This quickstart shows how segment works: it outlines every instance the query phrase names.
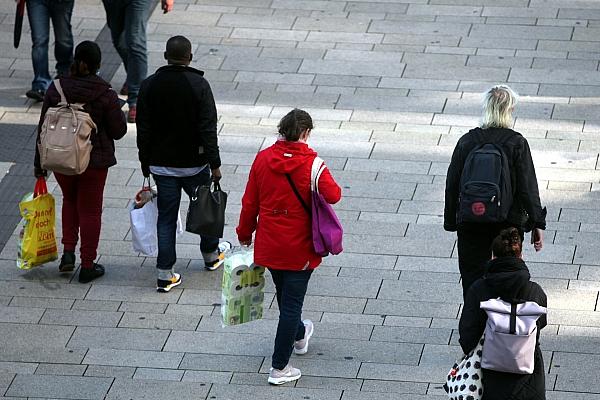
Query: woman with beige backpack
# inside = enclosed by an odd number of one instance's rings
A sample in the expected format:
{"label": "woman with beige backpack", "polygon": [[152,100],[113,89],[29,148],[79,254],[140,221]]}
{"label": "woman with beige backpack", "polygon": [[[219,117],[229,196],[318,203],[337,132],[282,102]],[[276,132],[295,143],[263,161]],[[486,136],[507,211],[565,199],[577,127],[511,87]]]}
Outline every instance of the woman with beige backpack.
{"label": "woman with beige backpack", "polygon": [[[101,60],[101,52],[98,45],[91,41],[84,41],[76,47],[70,76],[55,80],[46,91],[39,124],[34,171],[36,177],[47,176],[47,170],[53,171],[63,194],[62,219],[62,235],[63,253],[59,267],[59,272],[69,272],[74,270],[76,262],[75,249],[80,236],[81,269],[79,275],[79,282],[86,283],[104,275],[104,266],[95,263],[100,234],[104,186],[107,178],[108,168],[116,164],[114,140],[118,140],[126,134],[127,125],[116,93],[109,84],[97,75]],[[51,149],[56,149],[57,129],[68,131],[67,127],[61,127],[56,124],[58,115],[66,110],[69,114],[73,109],[73,118],[85,121],[90,129],[86,132],[78,132],[80,124],[71,132],[71,137],[63,133],[64,142],[79,140],[78,134],[86,134],[84,142],[88,149],[75,149],[76,145],[64,146],[70,151],[78,151],[74,168],[60,164],[60,158],[55,156],[53,162]],[[81,162],[81,157],[89,158],[89,163]]]}

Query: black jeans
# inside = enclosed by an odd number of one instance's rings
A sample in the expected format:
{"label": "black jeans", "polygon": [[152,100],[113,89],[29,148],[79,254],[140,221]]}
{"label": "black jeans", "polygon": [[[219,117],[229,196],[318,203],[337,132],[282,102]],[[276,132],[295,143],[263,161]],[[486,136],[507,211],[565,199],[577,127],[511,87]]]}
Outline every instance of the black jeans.
{"label": "black jeans", "polygon": [[[512,225],[505,223],[500,224],[486,224],[482,226],[467,226],[459,227],[457,232],[458,236],[457,244],[458,252],[459,268],[461,276],[463,291],[463,298],[466,298],[467,292],[470,287],[473,283],[484,275],[484,271],[485,264],[492,258],[492,243],[501,230],[506,229]],[[522,229],[518,228],[522,241],[523,239],[523,233]]]}
{"label": "black jeans", "polygon": [[280,312],[279,321],[275,340],[274,351],[272,358],[272,367],[280,370],[284,368],[288,363],[293,350],[294,342],[303,339],[305,334],[305,328],[301,318],[303,304],[308,285],[313,270],[293,271],[269,269],[273,279],[276,289],[276,296]]}

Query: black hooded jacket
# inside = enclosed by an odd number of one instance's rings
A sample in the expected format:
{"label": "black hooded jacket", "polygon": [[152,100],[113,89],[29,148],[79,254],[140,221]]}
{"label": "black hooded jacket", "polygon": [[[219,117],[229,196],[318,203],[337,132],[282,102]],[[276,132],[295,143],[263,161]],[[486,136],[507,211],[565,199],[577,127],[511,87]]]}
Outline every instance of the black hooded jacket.
{"label": "black hooded jacket", "polygon": [[[459,342],[465,354],[473,349],[483,334],[487,319],[487,313],[480,308],[480,302],[499,297],[506,299],[518,299],[526,301],[533,301],[543,307],[547,307],[547,297],[543,290],[537,283],[530,281],[530,274],[522,259],[514,257],[500,257],[487,262],[485,275],[471,286],[468,291],[459,324]],[[542,354],[539,345],[539,331],[547,325],[547,319],[545,315],[537,320],[538,332],[535,353],[535,364],[533,374],[529,375],[512,374],[483,369],[483,375],[484,393],[483,400],[545,400],[545,372]]]}
{"label": "black hooded jacket", "polygon": [[512,226],[522,229],[527,232],[535,228],[545,229],[546,209],[541,207],[535,170],[528,142],[521,134],[510,129],[498,128],[489,128],[485,129],[474,128],[460,138],[454,150],[447,173],[445,195],[444,222],[444,229],[448,231],[456,231],[458,227],[456,218],[460,189],[460,181],[465,162],[470,152],[479,144],[483,142],[500,143],[504,141],[502,147],[508,159],[511,176],[511,184],[513,191],[513,204],[510,209],[507,222]]}

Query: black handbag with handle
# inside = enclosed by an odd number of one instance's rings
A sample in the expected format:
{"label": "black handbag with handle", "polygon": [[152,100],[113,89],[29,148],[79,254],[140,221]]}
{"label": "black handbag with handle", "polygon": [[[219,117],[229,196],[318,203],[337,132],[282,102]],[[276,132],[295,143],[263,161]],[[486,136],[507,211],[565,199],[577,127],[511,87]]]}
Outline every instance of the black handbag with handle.
{"label": "black handbag with handle", "polygon": [[186,231],[201,235],[222,238],[225,222],[225,212],[227,200],[227,193],[222,191],[219,183],[214,183],[214,190],[212,190],[210,185],[197,186],[192,197],[191,197],[187,215],[186,227]]}

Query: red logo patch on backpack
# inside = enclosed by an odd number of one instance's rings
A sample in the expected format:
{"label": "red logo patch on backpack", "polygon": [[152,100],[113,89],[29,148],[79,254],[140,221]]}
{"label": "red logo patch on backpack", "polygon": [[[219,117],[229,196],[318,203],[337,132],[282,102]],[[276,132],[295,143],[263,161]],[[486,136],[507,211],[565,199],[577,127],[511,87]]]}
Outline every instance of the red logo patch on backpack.
{"label": "red logo patch on backpack", "polygon": [[474,202],[471,207],[471,212],[472,210],[473,215],[477,216],[481,216],[485,214],[486,208],[485,204],[482,202]]}

